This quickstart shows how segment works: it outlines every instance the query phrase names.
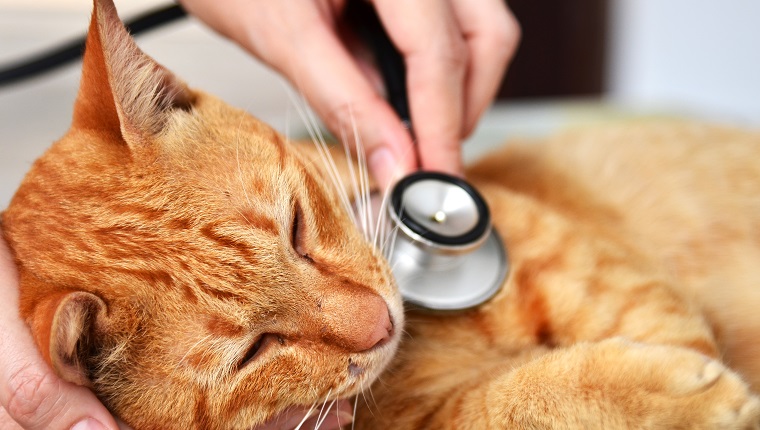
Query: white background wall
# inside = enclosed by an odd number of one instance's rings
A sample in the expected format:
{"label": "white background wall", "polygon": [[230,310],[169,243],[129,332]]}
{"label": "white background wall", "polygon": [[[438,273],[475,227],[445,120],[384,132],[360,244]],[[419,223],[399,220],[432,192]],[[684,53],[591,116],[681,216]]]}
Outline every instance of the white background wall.
{"label": "white background wall", "polygon": [[623,103],[650,106],[667,107],[733,122],[760,125],[760,0],[612,0],[611,31],[612,37],[609,74],[612,99]]}
{"label": "white background wall", "polygon": [[[694,116],[743,125],[760,126],[760,0],[610,0],[612,8],[609,76],[610,93],[601,110],[583,105],[581,117],[609,115],[609,105],[637,111]],[[298,122],[282,81],[270,71],[196,22],[184,21],[137,39],[144,49],[195,87],[203,88],[271,123],[282,130]],[[32,161],[67,129],[78,82],[78,65],[47,77],[8,88],[0,88],[0,208],[4,208]],[[27,54],[82,33],[87,27],[91,4],[90,0],[0,0],[0,67]],[[538,106],[521,104],[494,109],[479,130],[479,135],[489,135],[494,143],[511,134],[545,132],[578,119],[579,106],[568,107],[568,103],[551,103]],[[156,5],[168,4],[166,0],[116,0],[121,16],[128,17]]]}

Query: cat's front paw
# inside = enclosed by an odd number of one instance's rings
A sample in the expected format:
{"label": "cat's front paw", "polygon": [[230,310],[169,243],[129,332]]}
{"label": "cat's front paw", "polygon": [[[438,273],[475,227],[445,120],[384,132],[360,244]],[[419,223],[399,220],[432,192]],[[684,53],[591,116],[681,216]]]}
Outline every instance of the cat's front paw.
{"label": "cat's front paw", "polygon": [[719,362],[712,360],[704,367],[703,375],[705,403],[708,409],[704,428],[737,429],[747,429],[760,430],[760,398],[749,392],[745,383],[733,372],[727,369]]}
{"label": "cat's front paw", "polygon": [[[594,360],[600,366],[606,366],[605,378],[600,382],[622,395],[616,398],[630,420],[627,424],[631,427],[709,429],[760,429],[760,399],[750,391],[747,384],[734,372],[718,361],[695,351],[683,348],[633,343],[620,339],[614,339],[599,344],[601,361]],[[613,363],[618,369],[609,368]]]}
{"label": "cat's front paw", "polygon": [[[648,370],[645,363],[643,371],[650,371],[655,384],[661,385],[651,393],[655,398],[660,395],[664,398],[659,409],[651,417],[667,421],[671,410],[678,410],[683,418],[681,423],[688,424],[687,428],[722,429],[760,429],[760,399],[749,391],[748,385],[734,372],[718,361],[691,350],[661,346],[644,346],[640,352],[650,356],[652,370]],[[659,403],[654,399],[654,405]]]}
{"label": "cat's front paw", "polygon": [[557,350],[523,366],[503,378],[492,381],[488,394],[488,406],[493,416],[500,416],[494,421],[495,427],[506,428],[627,429],[760,429],[760,399],[752,393],[739,376],[718,361],[692,350],[676,347],[635,343],[618,338],[597,343],[579,344],[564,350]]}

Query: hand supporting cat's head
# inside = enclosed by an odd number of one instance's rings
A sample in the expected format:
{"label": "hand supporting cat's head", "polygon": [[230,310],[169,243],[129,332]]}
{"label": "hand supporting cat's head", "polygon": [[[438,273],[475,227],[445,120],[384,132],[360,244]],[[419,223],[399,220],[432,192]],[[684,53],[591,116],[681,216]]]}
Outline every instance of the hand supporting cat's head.
{"label": "hand supporting cat's head", "polygon": [[21,278],[21,313],[27,320],[44,355],[64,379],[91,387],[115,413],[137,428],[248,428],[291,406],[303,406],[352,395],[367,387],[388,363],[397,346],[404,314],[386,261],[360,234],[311,159],[266,125],[208,95],[194,91],[140,51],[124,29],[110,0],[96,0],[84,61],[82,81],[70,131],[35,163],[2,219],[6,237],[16,256]]}

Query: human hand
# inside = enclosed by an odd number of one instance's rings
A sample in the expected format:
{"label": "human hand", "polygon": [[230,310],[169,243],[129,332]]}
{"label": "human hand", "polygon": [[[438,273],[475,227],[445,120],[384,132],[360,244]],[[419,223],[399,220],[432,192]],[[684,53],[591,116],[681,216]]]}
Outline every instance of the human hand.
{"label": "human hand", "polygon": [[305,1],[231,0],[224,2],[205,0],[181,0],[186,9],[282,73],[298,88],[330,129],[338,136],[353,129],[354,124],[367,154],[370,171],[381,187],[387,186],[395,178],[419,168],[462,175],[461,140],[470,134],[495,95],[503,73],[516,48],[520,33],[519,26],[503,0],[421,0],[410,2],[383,0],[373,1],[384,27],[405,60],[410,109],[415,130],[417,151],[409,133],[383,98],[378,75],[340,20],[347,0],[319,0]]}
{"label": "human hand", "polygon": [[89,389],[60,380],[40,355],[29,330],[19,316],[18,275],[8,249],[0,234],[0,302],[5,308],[0,314],[0,407],[0,428],[5,429],[21,428],[28,429],[73,429],[77,430],[92,429],[118,429],[117,423]]}

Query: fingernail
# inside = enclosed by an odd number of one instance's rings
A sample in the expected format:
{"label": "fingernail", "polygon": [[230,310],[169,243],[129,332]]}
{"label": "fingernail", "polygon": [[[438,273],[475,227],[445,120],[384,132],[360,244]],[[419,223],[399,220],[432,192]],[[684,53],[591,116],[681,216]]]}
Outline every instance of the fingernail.
{"label": "fingernail", "polygon": [[97,420],[91,418],[87,418],[79,422],[72,426],[70,430],[106,430],[106,427]]}
{"label": "fingernail", "polygon": [[368,158],[368,162],[370,170],[373,176],[382,188],[386,187],[391,182],[392,182],[397,170],[397,162],[388,148],[380,147],[373,151]]}

